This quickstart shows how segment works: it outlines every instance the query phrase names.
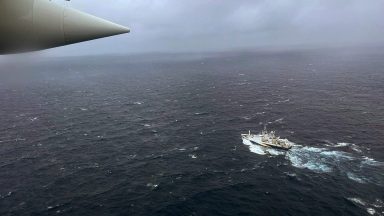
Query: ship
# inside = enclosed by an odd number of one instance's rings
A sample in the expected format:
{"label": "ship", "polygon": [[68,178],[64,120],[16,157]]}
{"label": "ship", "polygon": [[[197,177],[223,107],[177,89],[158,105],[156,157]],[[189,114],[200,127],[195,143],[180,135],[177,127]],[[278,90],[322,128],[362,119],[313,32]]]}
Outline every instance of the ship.
{"label": "ship", "polygon": [[264,126],[264,128],[260,134],[251,134],[250,130],[248,134],[241,134],[241,136],[243,140],[247,140],[251,143],[255,145],[259,145],[268,148],[272,148],[284,150],[289,150],[293,147],[292,143],[287,140],[288,139],[283,139],[276,135],[275,131],[272,131],[268,132]]}

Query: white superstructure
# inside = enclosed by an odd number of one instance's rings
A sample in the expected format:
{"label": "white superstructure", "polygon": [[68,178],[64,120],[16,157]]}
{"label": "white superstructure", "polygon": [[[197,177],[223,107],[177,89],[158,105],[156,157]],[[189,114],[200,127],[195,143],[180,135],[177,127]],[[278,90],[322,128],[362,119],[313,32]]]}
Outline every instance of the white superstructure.
{"label": "white superstructure", "polygon": [[286,139],[282,139],[279,137],[275,135],[275,131],[268,132],[265,128],[263,129],[261,133],[256,135],[251,133],[250,130],[248,134],[241,134],[242,139],[249,140],[252,144],[259,145],[266,147],[276,148],[280,149],[287,150],[291,149],[293,145]]}

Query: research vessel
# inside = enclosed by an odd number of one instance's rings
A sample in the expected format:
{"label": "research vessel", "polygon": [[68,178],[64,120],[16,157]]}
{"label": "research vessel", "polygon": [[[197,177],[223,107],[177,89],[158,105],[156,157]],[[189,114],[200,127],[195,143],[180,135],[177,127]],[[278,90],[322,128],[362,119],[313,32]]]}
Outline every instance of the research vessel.
{"label": "research vessel", "polygon": [[276,135],[275,131],[272,131],[268,132],[265,127],[264,130],[262,130],[260,134],[252,134],[250,130],[249,133],[245,134],[241,134],[241,136],[243,140],[247,140],[253,144],[258,145],[269,148],[274,148],[278,149],[287,150],[291,149],[294,146],[287,139],[283,139]]}

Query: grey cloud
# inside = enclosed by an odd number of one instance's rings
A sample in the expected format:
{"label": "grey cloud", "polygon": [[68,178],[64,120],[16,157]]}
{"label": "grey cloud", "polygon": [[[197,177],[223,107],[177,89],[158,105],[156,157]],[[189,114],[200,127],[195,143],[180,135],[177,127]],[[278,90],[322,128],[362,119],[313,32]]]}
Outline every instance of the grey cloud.
{"label": "grey cloud", "polygon": [[272,0],[148,0],[121,0],[105,1],[99,0],[87,1],[73,0],[68,5],[130,27],[133,32],[129,34],[46,51],[49,55],[68,55],[114,53],[157,52],[211,51],[270,46],[275,47],[281,47],[295,45],[319,45],[326,44],[331,45],[363,43],[381,43],[384,30],[384,1],[380,0]]}

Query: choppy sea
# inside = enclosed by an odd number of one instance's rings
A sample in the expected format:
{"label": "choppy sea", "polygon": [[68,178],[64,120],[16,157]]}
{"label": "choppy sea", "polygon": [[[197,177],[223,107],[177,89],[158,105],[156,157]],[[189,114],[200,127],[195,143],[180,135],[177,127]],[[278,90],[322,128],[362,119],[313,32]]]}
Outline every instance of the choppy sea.
{"label": "choppy sea", "polygon": [[[201,54],[179,54],[120,56],[57,57],[21,62],[2,62],[0,66],[0,215],[280,215],[384,215],[384,52],[377,50],[338,50],[271,51]],[[261,148],[242,141],[240,134],[248,131],[259,132],[265,126],[296,144],[289,152]]]}

